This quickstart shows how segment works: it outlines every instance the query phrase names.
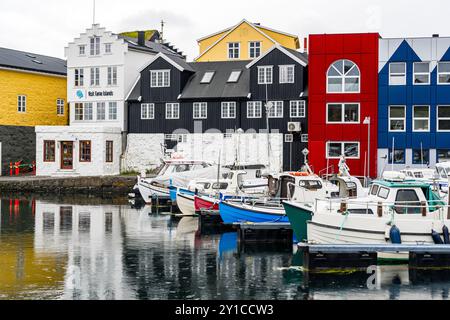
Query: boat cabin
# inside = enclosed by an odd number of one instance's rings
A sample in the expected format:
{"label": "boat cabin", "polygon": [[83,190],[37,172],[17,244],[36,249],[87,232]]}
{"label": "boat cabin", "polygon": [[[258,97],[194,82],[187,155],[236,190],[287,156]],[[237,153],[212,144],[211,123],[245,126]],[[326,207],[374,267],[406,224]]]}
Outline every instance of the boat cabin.
{"label": "boat cabin", "polygon": [[424,180],[430,181],[434,179],[436,175],[436,171],[432,169],[426,168],[415,168],[417,169],[411,168],[407,168],[400,171],[401,173],[405,174],[406,177],[411,179]]}
{"label": "boat cabin", "polygon": [[165,176],[170,175],[175,173],[179,173],[197,170],[205,168],[212,166],[212,163],[206,161],[188,160],[166,160],[161,167],[156,176]]}

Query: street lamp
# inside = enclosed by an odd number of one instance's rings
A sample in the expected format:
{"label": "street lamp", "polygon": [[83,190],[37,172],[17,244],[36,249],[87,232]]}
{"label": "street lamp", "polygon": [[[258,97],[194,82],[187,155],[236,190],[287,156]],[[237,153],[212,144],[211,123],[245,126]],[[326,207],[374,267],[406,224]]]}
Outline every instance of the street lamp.
{"label": "street lamp", "polygon": [[266,102],[265,109],[266,107],[266,120],[267,138],[267,150],[268,162],[269,172],[270,170],[270,134],[269,119],[269,115],[270,111],[273,107],[274,106],[273,102],[269,101],[270,102]]}

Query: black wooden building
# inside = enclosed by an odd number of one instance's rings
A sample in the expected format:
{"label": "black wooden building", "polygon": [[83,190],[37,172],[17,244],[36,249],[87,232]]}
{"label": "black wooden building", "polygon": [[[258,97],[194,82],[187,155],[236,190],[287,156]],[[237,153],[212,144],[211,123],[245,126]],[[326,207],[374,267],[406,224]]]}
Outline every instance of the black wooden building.
{"label": "black wooden building", "polygon": [[307,132],[307,58],[305,54],[276,45],[263,55],[252,61],[198,62],[189,63],[176,56],[158,54],[153,61],[142,70],[140,78],[128,96],[128,134],[172,134],[178,130],[183,129],[190,133],[198,133],[199,122],[203,132],[213,129],[226,134],[241,128],[245,132],[265,133],[267,129],[266,106],[269,105],[269,128],[283,134],[283,162],[284,170],[298,170],[303,163],[302,149],[307,148],[308,137]]}

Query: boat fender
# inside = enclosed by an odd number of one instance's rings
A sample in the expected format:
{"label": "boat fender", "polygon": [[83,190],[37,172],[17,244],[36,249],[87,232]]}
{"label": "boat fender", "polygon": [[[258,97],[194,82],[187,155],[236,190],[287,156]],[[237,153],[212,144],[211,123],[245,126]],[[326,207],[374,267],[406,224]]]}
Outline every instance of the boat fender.
{"label": "boat fender", "polygon": [[386,243],[390,238],[390,226],[388,225],[386,225],[385,232],[385,237]]}
{"label": "boat fender", "polygon": [[444,240],[444,244],[450,244],[450,236],[448,226],[447,228],[445,224],[442,231],[443,231]]}
{"label": "boat fender", "polygon": [[444,243],[441,238],[439,234],[433,229],[431,234],[433,239],[434,243],[439,245],[440,244],[444,244]]}
{"label": "boat fender", "polygon": [[395,225],[394,224],[390,230],[390,239],[392,244],[402,244],[401,235],[399,228]]}

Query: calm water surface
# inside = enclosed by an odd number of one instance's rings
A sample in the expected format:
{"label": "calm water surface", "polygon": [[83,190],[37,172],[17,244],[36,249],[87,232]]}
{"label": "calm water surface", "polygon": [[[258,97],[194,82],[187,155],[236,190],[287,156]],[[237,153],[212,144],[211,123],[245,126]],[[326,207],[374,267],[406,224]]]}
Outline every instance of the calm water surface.
{"label": "calm water surface", "polygon": [[45,200],[31,197],[16,199],[5,198],[0,201],[0,299],[226,299],[449,299],[450,272],[417,272],[402,266],[385,266],[376,268],[376,277],[371,278],[366,272],[343,274],[325,273],[321,274],[307,274],[301,271],[301,256],[276,248],[238,248],[236,233],[221,233],[216,230],[199,230],[198,220],[194,218],[181,218],[162,213],[154,213],[150,207],[136,209],[125,202],[97,199],[69,199]]}

